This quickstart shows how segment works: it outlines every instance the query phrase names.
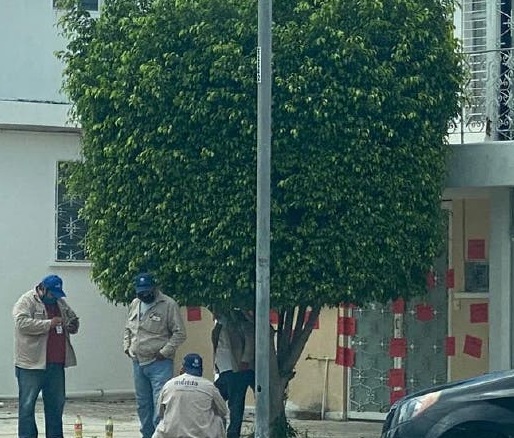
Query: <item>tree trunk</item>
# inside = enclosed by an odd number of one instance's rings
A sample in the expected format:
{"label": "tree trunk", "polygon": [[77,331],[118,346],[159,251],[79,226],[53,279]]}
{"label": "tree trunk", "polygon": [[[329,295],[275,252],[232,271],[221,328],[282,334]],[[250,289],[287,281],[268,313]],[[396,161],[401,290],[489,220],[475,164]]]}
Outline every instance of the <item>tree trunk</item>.
{"label": "tree trunk", "polygon": [[298,436],[288,422],[285,411],[287,396],[287,389],[289,382],[295,375],[294,369],[310,335],[320,312],[320,307],[315,307],[308,311],[306,307],[301,307],[288,309],[280,312],[279,322],[276,333],[273,334],[270,344],[270,366],[269,370],[270,380],[270,438],[284,438]]}
{"label": "tree trunk", "polygon": [[277,363],[276,360],[270,360],[270,394],[269,392],[270,401],[270,438],[283,438],[291,436],[288,432],[289,428],[285,412],[286,400],[286,389],[289,382],[289,378],[280,377],[278,373],[278,367],[271,364],[272,362]]}

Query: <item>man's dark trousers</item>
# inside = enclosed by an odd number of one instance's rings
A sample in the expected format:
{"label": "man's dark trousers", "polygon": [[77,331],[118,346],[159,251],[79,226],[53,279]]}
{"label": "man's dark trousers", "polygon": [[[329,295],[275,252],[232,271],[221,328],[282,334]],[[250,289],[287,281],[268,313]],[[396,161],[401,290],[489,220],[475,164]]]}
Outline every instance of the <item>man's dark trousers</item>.
{"label": "man's dark trousers", "polygon": [[230,411],[230,420],[227,432],[227,438],[239,438],[240,436],[243,419],[244,418],[245,400],[246,394],[248,387],[255,388],[255,374],[253,370],[245,370],[237,372],[230,372],[228,388],[228,407]]}

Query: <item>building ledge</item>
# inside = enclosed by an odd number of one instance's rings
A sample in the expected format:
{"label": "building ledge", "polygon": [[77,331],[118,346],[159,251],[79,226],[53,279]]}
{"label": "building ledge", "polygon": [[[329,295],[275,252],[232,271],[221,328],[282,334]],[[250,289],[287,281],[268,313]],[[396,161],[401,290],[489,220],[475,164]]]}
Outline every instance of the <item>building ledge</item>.
{"label": "building ledge", "polygon": [[507,187],[514,186],[514,141],[485,141],[487,142],[452,145],[450,145],[451,153],[448,163],[448,174],[446,184],[446,189]]}
{"label": "building ledge", "polygon": [[0,129],[13,130],[47,131],[54,132],[76,132],[80,131],[80,127],[70,121],[69,112],[71,108],[70,104],[63,102],[30,101],[24,100],[5,100],[0,99]]}

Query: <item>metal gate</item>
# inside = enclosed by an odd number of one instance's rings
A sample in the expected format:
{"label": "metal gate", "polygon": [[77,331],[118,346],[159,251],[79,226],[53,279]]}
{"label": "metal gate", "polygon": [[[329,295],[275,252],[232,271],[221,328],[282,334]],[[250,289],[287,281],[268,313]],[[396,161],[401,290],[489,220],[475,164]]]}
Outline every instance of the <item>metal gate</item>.
{"label": "metal gate", "polygon": [[446,283],[446,276],[448,264],[446,254],[439,258],[427,278],[428,295],[410,301],[402,305],[401,301],[386,305],[376,304],[350,309],[351,315],[356,319],[356,334],[349,339],[349,345],[355,352],[354,366],[349,370],[347,398],[348,419],[383,419],[392,402],[403,395],[447,381],[447,366],[448,360],[445,349],[445,342],[448,331],[448,297]]}

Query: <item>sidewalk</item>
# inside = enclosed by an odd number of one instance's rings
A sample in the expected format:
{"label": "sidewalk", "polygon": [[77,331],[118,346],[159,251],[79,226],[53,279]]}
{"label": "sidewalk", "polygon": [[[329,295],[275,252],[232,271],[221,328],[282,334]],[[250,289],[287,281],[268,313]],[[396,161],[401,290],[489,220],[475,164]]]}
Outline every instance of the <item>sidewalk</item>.
{"label": "sidewalk", "polygon": [[[65,438],[74,438],[74,425],[77,414],[81,415],[83,426],[83,438],[104,438],[105,423],[108,416],[112,416],[114,424],[114,438],[140,438],[137,414],[134,400],[123,400],[119,399],[103,400],[70,399],[66,403],[64,419],[64,430]],[[333,421],[299,420],[291,420],[293,427],[300,433],[299,438],[379,438],[381,429],[381,422],[345,422]],[[4,401],[4,406],[0,408],[0,438],[17,438],[17,405],[15,401]],[[37,420],[40,436],[44,436],[44,422],[41,402],[37,403]],[[253,429],[253,418],[247,418],[244,425],[244,436],[248,436]]]}

